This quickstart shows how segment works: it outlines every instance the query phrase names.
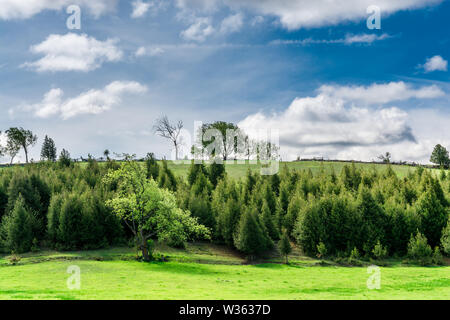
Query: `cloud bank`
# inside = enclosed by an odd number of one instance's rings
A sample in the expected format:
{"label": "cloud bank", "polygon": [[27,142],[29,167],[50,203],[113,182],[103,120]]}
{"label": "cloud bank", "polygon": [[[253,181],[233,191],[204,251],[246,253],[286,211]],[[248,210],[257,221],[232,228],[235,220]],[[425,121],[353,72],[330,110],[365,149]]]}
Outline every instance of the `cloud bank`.
{"label": "cloud bank", "polygon": [[[287,109],[281,112],[268,115],[261,112],[250,115],[239,123],[239,127],[249,132],[256,132],[261,129],[279,130],[281,152],[283,160],[292,160],[297,158],[322,157],[347,160],[358,159],[369,161],[375,159],[380,154],[390,150],[395,160],[427,161],[433,144],[443,140],[450,143],[450,137],[446,137],[436,128],[436,135],[430,138],[423,135],[417,136],[411,123],[418,123],[411,120],[411,114],[416,116],[421,113],[408,113],[397,107],[384,105],[397,101],[404,101],[412,98],[427,99],[441,97],[444,93],[434,86],[413,88],[402,82],[383,84],[374,84],[368,87],[358,86],[349,87],[339,86],[323,86],[319,88],[317,96],[296,98]],[[450,115],[441,115],[450,121]]]}

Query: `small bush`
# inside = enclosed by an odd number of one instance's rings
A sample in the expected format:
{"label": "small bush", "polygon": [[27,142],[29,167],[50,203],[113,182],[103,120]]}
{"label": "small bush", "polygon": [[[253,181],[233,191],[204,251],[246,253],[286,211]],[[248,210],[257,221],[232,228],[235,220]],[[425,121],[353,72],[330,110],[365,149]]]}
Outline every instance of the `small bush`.
{"label": "small bush", "polygon": [[439,249],[439,247],[435,247],[432,257],[432,263],[436,265],[443,265],[444,261],[443,262],[443,257]]}
{"label": "small bush", "polygon": [[361,257],[358,249],[355,247],[351,252],[349,257],[348,259],[348,263],[352,265],[358,266],[361,265],[361,262],[359,261]]}
{"label": "small bush", "polygon": [[385,259],[388,255],[388,251],[387,248],[382,246],[380,242],[379,240],[372,251],[373,254],[375,258],[381,260]]}
{"label": "small bush", "polygon": [[419,262],[421,265],[425,265],[430,264],[433,252],[425,236],[419,232],[417,232],[416,236],[411,236],[408,246],[408,256],[411,260]]}
{"label": "small bush", "polygon": [[21,257],[19,255],[15,254],[14,250],[11,255],[8,258],[9,262],[11,265],[15,265],[17,264],[21,261]]}
{"label": "small bush", "polygon": [[40,250],[39,243],[37,239],[35,237],[32,242],[31,251],[34,252],[39,252]]}
{"label": "small bush", "polygon": [[325,257],[327,253],[327,250],[325,244],[322,242],[320,242],[318,246],[317,244],[317,257],[320,259],[326,258]]}

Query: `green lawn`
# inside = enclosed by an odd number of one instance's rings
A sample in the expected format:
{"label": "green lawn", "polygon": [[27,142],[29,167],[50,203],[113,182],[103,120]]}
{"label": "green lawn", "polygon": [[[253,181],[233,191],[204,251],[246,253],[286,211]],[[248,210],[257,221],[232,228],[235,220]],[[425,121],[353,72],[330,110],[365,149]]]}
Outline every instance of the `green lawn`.
{"label": "green lawn", "polygon": [[[381,290],[368,290],[366,283],[369,276],[365,267],[318,266],[313,259],[303,258],[294,254],[291,258],[294,264],[288,266],[275,263],[244,265],[242,258],[231,251],[205,244],[190,245],[186,251],[166,248],[161,250],[170,256],[170,262],[143,263],[132,260],[133,252],[127,248],[116,248],[108,250],[63,253],[49,252],[25,255],[18,266],[9,266],[5,258],[0,257],[0,299],[249,299],[253,300],[270,299],[450,299],[450,267],[419,267],[405,266],[398,263],[393,266],[381,268]],[[68,277],[67,268],[72,265],[77,265],[81,271],[81,290],[69,290],[66,284]]]}

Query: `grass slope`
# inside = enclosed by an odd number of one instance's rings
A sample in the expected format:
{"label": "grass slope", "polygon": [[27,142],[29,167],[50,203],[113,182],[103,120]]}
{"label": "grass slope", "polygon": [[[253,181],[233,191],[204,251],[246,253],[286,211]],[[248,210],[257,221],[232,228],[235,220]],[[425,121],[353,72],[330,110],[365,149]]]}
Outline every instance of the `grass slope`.
{"label": "grass slope", "polygon": [[[286,165],[289,169],[304,170],[311,170],[313,174],[317,173],[323,168],[324,171],[330,173],[334,170],[336,174],[340,174],[342,169],[346,165],[351,165],[350,162],[305,161],[304,161],[297,162],[279,162],[279,169]],[[232,161],[226,161],[226,170],[229,177],[236,178],[244,177],[249,168],[255,172],[260,170],[261,166],[256,164],[236,164]],[[180,175],[186,177],[190,166],[189,164],[176,164],[172,162],[169,162],[168,166],[176,175]],[[368,170],[374,169],[378,171],[386,170],[387,164],[354,163],[356,167]],[[392,169],[396,172],[399,177],[405,177],[409,172],[413,172],[415,168],[410,166],[402,165],[392,165]],[[427,169],[429,170],[438,171],[435,169]]]}
{"label": "grass slope", "polygon": [[[170,257],[168,262],[143,263],[132,260],[133,250],[126,248],[66,253],[46,252],[25,255],[18,266],[9,266],[5,257],[0,257],[0,299],[248,299],[252,300],[269,299],[450,299],[450,267],[409,267],[398,263],[391,267],[381,268],[381,290],[368,290],[366,283],[369,276],[365,267],[313,266],[317,261],[299,256],[295,252],[291,257],[293,264],[288,266],[276,263],[268,263],[252,265],[243,265],[243,258],[223,247],[206,244],[191,244],[186,251],[161,247],[157,248]],[[81,268],[81,290],[69,290],[66,284],[68,277],[67,268],[73,264]],[[274,257],[268,261],[278,261]]]}

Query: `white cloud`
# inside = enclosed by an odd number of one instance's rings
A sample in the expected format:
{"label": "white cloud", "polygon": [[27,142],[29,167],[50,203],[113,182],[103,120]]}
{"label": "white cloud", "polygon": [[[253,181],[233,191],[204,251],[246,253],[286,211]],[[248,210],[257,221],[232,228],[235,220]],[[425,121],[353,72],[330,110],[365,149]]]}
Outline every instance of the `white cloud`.
{"label": "white cloud", "polygon": [[277,17],[280,21],[283,27],[292,30],[303,28],[318,27],[336,25],[344,22],[353,21],[360,21],[369,17],[365,10],[371,5],[376,5],[381,8],[382,17],[403,10],[409,10],[421,8],[438,4],[444,0],[377,0],[374,4],[374,0],[313,0],[233,0],[177,0],[177,6],[183,10],[195,10],[205,12],[207,11],[212,12],[223,4],[234,10],[246,9],[254,12],[259,15],[264,15]]}
{"label": "white cloud", "polygon": [[[380,90],[392,86],[388,85],[374,85],[367,87],[346,87],[324,86],[320,88],[317,96],[310,97],[296,98],[287,109],[281,112],[268,115],[260,112],[249,116],[237,125],[250,133],[263,129],[279,130],[281,150],[283,160],[291,160],[299,156],[306,158],[320,156],[328,157],[334,159],[350,159],[373,160],[380,154],[387,151],[391,152],[396,160],[427,161],[430,153],[430,145],[442,141],[450,143],[450,135],[436,129],[432,137],[423,135],[420,130],[416,136],[415,127],[413,128],[409,112],[390,106],[374,108],[357,104],[361,102],[378,103],[382,104],[400,99],[404,99],[404,95],[398,96],[387,94],[391,98],[384,99],[374,98],[372,90]],[[448,123],[450,115],[447,114],[444,122]],[[418,94],[422,98],[430,98],[430,96]],[[415,91],[420,93],[425,88],[420,88]],[[413,114],[416,119],[418,114]]]}
{"label": "white cloud", "polygon": [[425,71],[425,72],[442,71],[447,71],[448,69],[448,61],[447,61],[440,56],[436,55],[431,58],[428,58],[425,64],[422,66]]}
{"label": "white cloud", "polygon": [[139,47],[135,53],[135,56],[138,57],[149,56],[153,57],[154,56],[158,56],[162,55],[165,51],[163,48],[159,47],[152,47],[148,48],[144,47]]}
{"label": "white cloud", "polygon": [[377,41],[384,40],[389,38],[391,37],[387,34],[378,35],[374,34],[366,34],[354,35],[348,34],[344,40],[345,44],[362,43],[374,43],[372,42]]}
{"label": "white cloud", "polygon": [[40,118],[47,118],[58,115],[65,120],[83,114],[100,114],[111,109],[111,108],[120,104],[122,100],[122,95],[129,93],[140,94],[146,91],[147,87],[137,82],[127,81],[116,81],[111,83],[102,89],[98,90],[90,90],[79,95],[73,98],[63,99],[64,92],[59,88],[51,90],[45,94],[43,99],[40,103],[18,107],[19,110],[28,112],[31,111],[36,116]]}
{"label": "white cloud", "polygon": [[116,45],[119,40],[113,39],[108,39],[105,41],[99,41],[92,37],[89,37],[85,34],[80,35],[73,33],[69,33],[65,35],[52,34],[40,44],[30,47],[31,53],[45,55],[40,59],[33,62],[26,62],[21,66],[33,69],[39,72],[50,71],[54,72],[59,71],[81,71],[85,72],[94,70],[100,67],[105,62],[115,62],[121,60],[123,53]]}
{"label": "white cloud", "polygon": [[115,9],[117,4],[117,0],[94,0],[96,1],[88,0],[0,0],[0,19],[4,20],[19,19],[27,19],[45,10],[52,10],[57,11],[62,10],[71,5],[79,5],[82,9],[87,8],[88,12],[96,17],[100,16]]}
{"label": "white cloud", "polygon": [[352,101],[365,104],[384,104],[396,101],[402,101],[414,98],[418,99],[437,98],[444,96],[445,94],[437,85],[426,86],[416,89],[400,80],[399,82],[392,82],[384,84],[373,84],[369,86],[346,86],[324,85],[319,88],[319,93],[332,97],[346,101]]}
{"label": "white cloud", "polygon": [[133,18],[139,18],[144,16],[148,11],[153,4],[154,3],[144,2],[141,0],[136,0],[132,2],[132,4],[133,10],[131,16]]}
{"label": "white cloud", "polygon": [[237,32],[238,31],[242,28],[243,24],[243,15],[240,13],[236,13],[238,14],[231,15],[223,19],[223,20],[220,27],[220,32],[225,34]]}
{"label": "white cloud", "polygon": [[214,11],[217,9],[219,2],[218,0],[176,0],[176,6],[182,10],[188,11],[192,11],[209,12],[209,13]]}
{"label": "white cloud", "polygon": [[351,34],[347,34],[344,38],[332,39],[318,39],[308,38],[300,40],[282,40],[280,39],[272,41],[270,44],[275,45],[300,45],[305,46],[315,44],[343,44],[348,45],[355,44],[371,44],[376,41],[386,40],[392,37],[388,34],[383,34],[379,35],[373,34],[361,34],[355,35]]}
{"label": "white cloud", "polygon": [[213,34],[215,30],[211,24],[211,19],[204,17],[202,18],[196,18],[193,24],[187,29],[181,32],[180,36],[186,40],[192,41],[203,42],[207,39],[206,38]]}

